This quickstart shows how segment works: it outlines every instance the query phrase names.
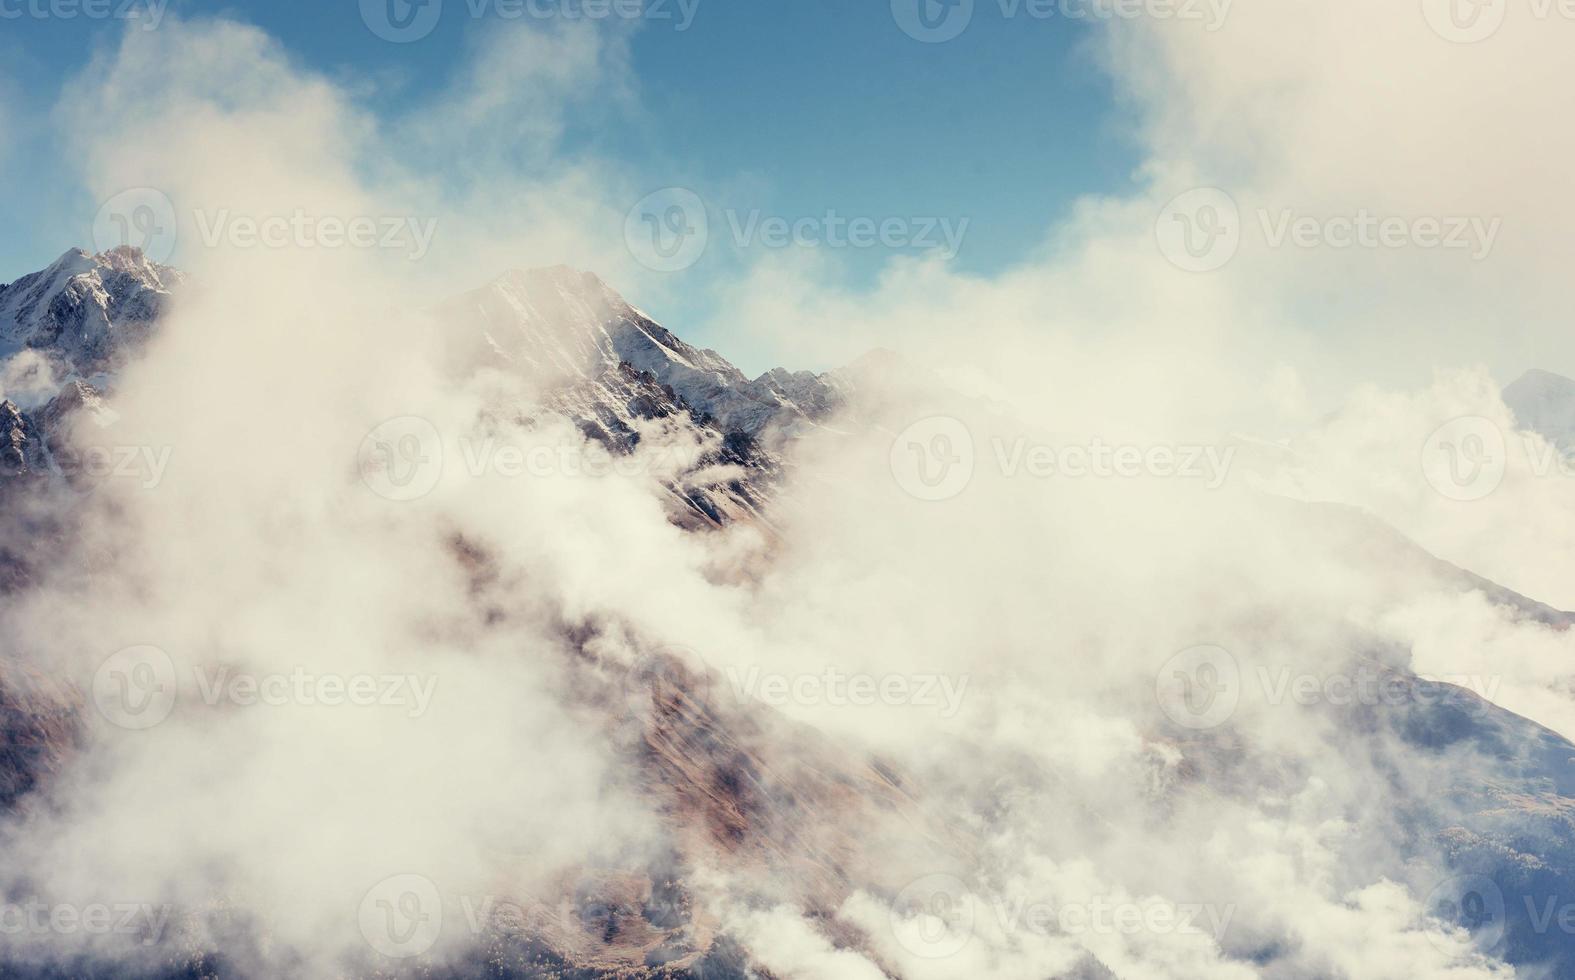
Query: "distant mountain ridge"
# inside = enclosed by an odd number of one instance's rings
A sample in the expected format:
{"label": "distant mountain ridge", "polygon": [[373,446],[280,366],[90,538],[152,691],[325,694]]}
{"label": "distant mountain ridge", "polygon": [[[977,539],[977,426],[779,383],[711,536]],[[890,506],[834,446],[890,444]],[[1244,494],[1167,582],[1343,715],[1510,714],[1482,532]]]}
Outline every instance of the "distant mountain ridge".
{"label": "distant mountain ridge", "polygon": [[1575,451],[1575,380],[1548,371],[1532,369],[1503,389],[1503,399],[1522,427],[1540,434],[1564,451]]}

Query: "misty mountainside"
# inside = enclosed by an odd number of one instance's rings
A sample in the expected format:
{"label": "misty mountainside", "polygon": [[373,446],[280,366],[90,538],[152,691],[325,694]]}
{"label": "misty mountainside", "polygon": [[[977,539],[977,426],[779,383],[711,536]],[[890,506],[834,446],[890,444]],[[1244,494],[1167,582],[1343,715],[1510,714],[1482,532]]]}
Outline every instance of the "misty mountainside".
{"label": "misty mountainside", "polygon": [[[672,485],[674,519],[684,526],[717,526],[739,519],[763,520],[763,505],[782,464],[781,447],[799,433],[824,421],[845,404],[850,381],[837,375],[775,369],[751,380],[717,352],[695,348],[646,317],[594,275],[560,267],[509,272],[493,282],[438,306],[437,312],[454,333],[455,369],[471,370],[488,363],[516,371],[545,393],[543,408],[572,419],[586,436],[615,454],[628,454],[640,442],[639,423],[672,419],[715,447],[692,468],[723,474],[712,483],[679,482]],[[175,269],[150,262],[136,248],[124,247],[96,255],[72,248],[48,268],[0,287],[0,357],[10,358],[0,394],[0,465],[15,475],[55,472],[50,445],[67,418],[83,408],[108,419],[105,397],[114,387],[114,371],[140,350],[185,277]]]}
{"label": "misty mountainside", "polygon": [[[1075,864],[1080,854],[1058,849],[1057,830],[1075,821],[1087,834],[1118,833],[1094,810],[1066,812],[1067,776],[1026,757],[987,757],[988,746],[950,746],[969,765],[942,772],[906,771],[855,743],[838,742],[758,701],[730,701],[716,672],[684,653],[652,647],[634,668],[609,663],[597,639],[617,624],[580,622],[565,614],[560,629],[572,691],[568,711],[619,750],[627,779],[660,816],[666,848],[656,859],[569,870],[550,894],[512,894],[462,962],[374,965],[364,975],[442,977],[771,977],[754,952],[698,900],[703,879],[718,867],[755,886],[732,898],[753,911],[787,906],[825,924],[825,943],[877,962],[886,976],[905,976],[876,938],[834,914],[859,894],[894,902],[912,882],[893,869],[928,867],[984,890],[1014,875],[1018,842],[994,839],[989,828],[1003,814],[1032,814],[1050,857]],[[1361,634],[1350,639],[1343,669],[1426,697],[1308,708],[1349,772],[1371,773],[1405,846],[1401,859],[1375,870],[1432,897],[1438,917],[1471,933],[1484,949],[1539,976],[1575,977],[1575,954],[1537,919],[1547,904],[1575,897],[1575,744],[1463,687],[1414,675],[1407,651]],[[857,372],[768,372],[751,380],[717,352],[695,348],[633,307],[592,274],[559,267],[513,272],[435,307],[454,335],[454,368],[518,371],[545,395],[521,414],[555,412],[614,455],[637,450],[649,422],[672,423],[713,448],[691,475],[666,486],[671,521],[697,534],[747,521],[769,526],[799,439],[845,427]],[[141,351],[186,279],[126,248],[96,256],[73,249],[47,269],[0,288],[4,484],[0,602],[16,601],[61,562],[95,560],[70,546],[72,530],[49,506],[82,493],[56,465],[74,422],[113,426],[115,372]],[[57,801],[50,796],[91,734],[82,690],[10,655],[0,657],[0,810],[18,820],[47,821]],[[1153,760],[1150,821],[1157,829],[1204,792],[1244,805],[1265,798],[1287,800],[1331,773],[1308,772],[1229,726],[1189,732],[1167,723],[1150,691],[1142,710]],[[1565,632],[1575,617],[1448,564],[1362,511],[1288,502],[1339,553],[1403,570],[1396,593],[1433,588],[1481,595],[1514,619]],[[175,944],[109,965],[82,959],[79,975],[146,977],[220,976],[251,938],[222,894],[178,913]],[[479,620],[509,616],[509,578],[485,543],[454,535],[433,558],[466,577]],[[1286,938],[1250,926],[1217,938],[1221,952],[1274,978],[1339,975]],[[1571,382],[1549,376],[1513,386],[1517,418],[1547,435],[1575,431]],[[1056,976],[1121,976],[1119,950],[1090,951]],[[0,974],[23,977],[72,975],[16,959],[0,948]],[[1345,827],[1354,856],[1381,830]],[[1329,870],[1354,880],[1370,867]],[[1484,879],[1495,892],[1484,908],[1479,900]]]}

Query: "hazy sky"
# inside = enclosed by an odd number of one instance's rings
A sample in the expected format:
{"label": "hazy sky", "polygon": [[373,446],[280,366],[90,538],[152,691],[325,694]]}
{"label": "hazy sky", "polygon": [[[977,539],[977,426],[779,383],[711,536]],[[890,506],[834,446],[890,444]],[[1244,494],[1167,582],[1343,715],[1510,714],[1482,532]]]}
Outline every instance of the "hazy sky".
{"label": "hazy sky", "polygon": [[[620,163],[652,188],[674,185],[698,188],[725,233],[685,275],[697,284],[727,272],[733,236],[725,212],[736,210],[740,227],[756,208],[767,216],[923,217],[968,222],[955,262],[964,270],[993,273],[1032,250],[1080,192],[1120,192],[1129,186],[1136,153],[1116,124],[1109,83],[1086,52],[1091,21],[1002,16],[995,4],[981,6],[959,38],[925,44],[904,33],[888,4],[813,0],[732,2],[669,0],[640,22],[614,16],[600,23],[608,32],[629,36],[627,87],[578,102],[565,120],[563,148]],[[37,269],[71,245],[85,245],[98,201],[83,187],[60,143],[51,110],[65,81],[120,38],[125,19],[31,15],[52,0],[9,0],[0,36],[0,92],[5,92],[0,177],[15,192],[0,196],[0,282]],[[489,0],[449,0],[427,35],[410,43],[390,43],[369,29],[355,0],[172,0],[165,17],[219,15],[258,25],[281,42],[300,66],[342,83],[379,117],[398,116],[450,85],[486,38],[510,29],[552,27],[580,4],[539,3],[515,18]],[[839,249],[834,262],[850,285],[867,284],[894,250],[877,247]],[[431,156],[434,169],[463,165],[464,146]],[[520,157],[516,168],[522,176],[564,164]],[[696,310],[678,303],[671,312],[692,319]]]}

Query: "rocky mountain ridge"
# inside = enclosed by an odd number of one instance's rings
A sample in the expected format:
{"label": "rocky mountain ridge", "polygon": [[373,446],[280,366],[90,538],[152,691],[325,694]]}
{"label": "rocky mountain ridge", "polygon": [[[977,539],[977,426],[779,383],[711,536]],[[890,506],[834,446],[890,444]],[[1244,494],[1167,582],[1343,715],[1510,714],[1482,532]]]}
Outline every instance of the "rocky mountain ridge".
{"label": "rocky mountain ridge", "polygon": [[[641,423],[664,418],[690,429],[698,441],[714,446],[694,470],[717,470],[723,477],[715,482],[680,481],[671,486],[673,520],[685,528],[717,527],[739,520],[766,521],[765,508],[784,466],[783,443],[829,420],[846,402],[850,384],[842,375],[775,369],[751,380],[716,351],[694,347],[646,316],[593,274],[559,266],[510,272],[433,309],[461,376],[485,364],[517,372],[544,394],[540,408],[570,418],[584,435],[617,455],[632,452],[640,440]],[[116,371],[144,346],[187,278],[179,270],[151,262],[136,248],[123,247],[95,255],[71,248],[47,268],[0,287],[0,471],[13,476],[57,476],[51,441],[62,438],[64,420],[84,407],[103,414],[112,398]]]}

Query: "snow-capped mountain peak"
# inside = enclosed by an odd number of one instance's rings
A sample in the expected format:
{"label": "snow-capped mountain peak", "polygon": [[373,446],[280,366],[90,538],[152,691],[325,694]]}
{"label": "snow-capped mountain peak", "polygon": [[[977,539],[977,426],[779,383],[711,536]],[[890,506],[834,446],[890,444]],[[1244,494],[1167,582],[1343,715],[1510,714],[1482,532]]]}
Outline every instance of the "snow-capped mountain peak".
{"label": "snow-capped mountain peak", "polygon": [[499,356],[543,382],[595,382],[616,374],[624,363],[674,390],[688,408],[714,421],[723,433],[740,432],[759,439],[777,431],[790,433],[815,422],[842,402],[836,381],[825,375],[776,369],[751,380],[719,353],[689,344],[644,314],[593,274],[559,266],[536,269],[512,271],[448,304],[444,317],[474,326],[483,353]]}
{"label": "snow-capped mountain peak", "polygon": [[145,339],[166,307],[171,294],[185,279],[179,271],[150,261],[139,249],[125,246],[94,255],[80,249],[70,249],[45,269],[0,287],[0,356],[8,356],[24,349],[35,349],[47,356],[58,378],[89,377],[120,365]]}

